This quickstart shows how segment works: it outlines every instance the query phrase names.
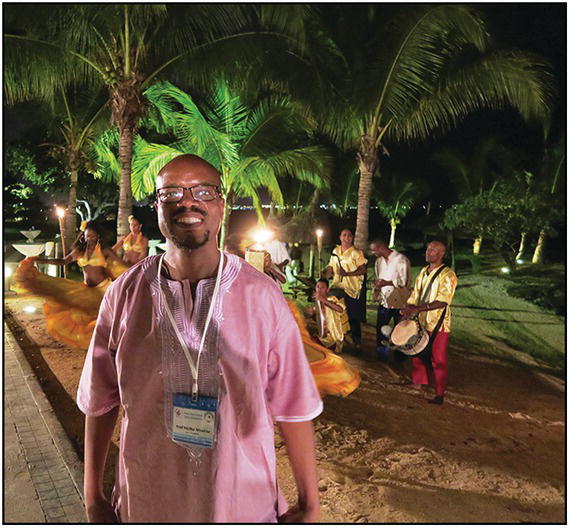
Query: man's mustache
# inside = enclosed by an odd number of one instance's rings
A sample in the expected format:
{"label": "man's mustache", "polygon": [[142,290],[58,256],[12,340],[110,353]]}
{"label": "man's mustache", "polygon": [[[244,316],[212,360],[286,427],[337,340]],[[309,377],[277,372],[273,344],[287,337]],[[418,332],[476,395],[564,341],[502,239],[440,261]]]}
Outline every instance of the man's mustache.
{"label": "man's mustache", "polygon": [[206,211],[200,208],[193,205],[190,207],[180,207],[178,208],[174,211],[172,216],[175,217],[182,214],[189,212],[199,213],[200,214],[205,218],[208,214]]}

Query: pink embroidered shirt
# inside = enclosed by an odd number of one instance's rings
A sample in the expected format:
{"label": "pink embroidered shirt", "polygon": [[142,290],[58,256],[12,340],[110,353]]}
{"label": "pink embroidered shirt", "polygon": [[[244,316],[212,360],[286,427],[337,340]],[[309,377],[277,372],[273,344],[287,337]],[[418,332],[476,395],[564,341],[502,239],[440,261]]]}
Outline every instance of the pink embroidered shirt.
{"label": "pink embroidered shirt", "polygon": [[199,394],[219,397],[217,440],[214,448],[186,447],[176,443],[169,437],[172,420],[172,396],[176,393],[190,393],[192,380],[189,366],[162,303],[168,302],[177,325],[195,361],[216,279],[201,280],[192,299],[189,281],[174,281],[161,276],[163,296],[158,289],[158,256],[148,257],[124,273],[108,290],[103,301],[80,381],[77,398],[79,408],[87,415],[99,416],[120,405],[122,412],[119,456],[113,500],[122,522],[138,523],[211,522],[225,523],[274,522],[288,507],[276,484],[273,421],[309,421],[321,413],[322,405],[304,351],[298,328],[282,294],[272,280],[235,255],[227,254],[220,287],[199,367]]}

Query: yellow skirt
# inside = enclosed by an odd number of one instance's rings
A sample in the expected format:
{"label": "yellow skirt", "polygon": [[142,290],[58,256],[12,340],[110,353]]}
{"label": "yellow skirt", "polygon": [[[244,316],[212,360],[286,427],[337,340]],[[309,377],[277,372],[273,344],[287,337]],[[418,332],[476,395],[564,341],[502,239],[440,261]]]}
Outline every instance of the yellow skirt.
{"label": "yellow skirt", "polygon": [[328,395],[335,395],[346,396],[353,392],[359,385],[361,380],[359,373],[349,365],[339,356],[328,349],[312,340],[308,331],[305,320],[294,302],[288,301],[289,306],[294,316],[299,327],[307,358],[317,386],[321,396]]}
{"label": "yellow skirt", "polygon": [[11,289],[20,294],[30,294],[42,298],[46,301],[43,307],[46,323],[46,330],[55,339],[73,348],[86,349],[88,348],[104,293],[111,283],[110,279],[105,280],[95,287],[89,287],[84,283],[62,278],[52,277],[40,272],[34,265],[35,259],[27,258],[19,264],[13,278]]}

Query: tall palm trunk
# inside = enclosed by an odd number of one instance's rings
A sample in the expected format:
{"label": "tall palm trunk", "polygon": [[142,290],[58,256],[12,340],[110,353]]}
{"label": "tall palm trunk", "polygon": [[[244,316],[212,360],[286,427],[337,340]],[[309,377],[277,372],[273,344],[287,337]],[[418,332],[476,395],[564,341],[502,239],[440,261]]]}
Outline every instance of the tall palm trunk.
{"label": "tall palm trunk", "polygon": [[221,250],[224,246],[225,241],[229,232],[229,223],[233,205],[233,195],[228,195],[226,198],[225,208],[224,209],[224,213],[219,239],[219,247]]}
{"label": "tall palm trunk", "polygon": [[527,237],[528,233],[526,232],[522,232],[521,235],[521,239],[519,248],[518,252],[516,256],[516,259],[521,259],[523,256],[526,246]]}
{"label": "tall palm trunk", "polygon": [[536,247],[533,255],[532,262],[534,264],[539,264],[543,262],[543,255],[546,238],[546,232],[543,228],[540,232]]}
{"label": "tall palm trunk", "polygon": [[117,219],[117,238],[129,233],[128,217],[132,212],[131,166],[132,160],[133,140],[138,127],[138,123],[145,110],[145,103],[141,94],[142,74],[131,72],[129,77],[116,84],[111,90],[111,99],[112,121],[119,129],[119,155],[121,166],[121,173],[119,185],[119,203]]}
{"label": "tall palm trunk", "polygon": [[395,245],[395,236],[397,227],[397,223],[395,219],[391,218],[390,220],[391,232],[389,244],[390,249],[394,247]]}
{"label": "tall palm trunk", "polygon": [[119,187],[119,199],[117,221],[117,237],[128,234],[129,230],[128,218],[132,211],[131,165],[132,159],[133,138],[134,136],[133,129],[128,126],[120,129],[119,155],[121,166],[121,171]]}
{"label": "tall palm trunk", "polygon": [[65,237],[66,249],[69,251],[76,237],[77,224],[77,215],[76,211],[77,199],[78,171],[76,168],[70,171],[70,187],[68,197],[68,202],[66,218],[66,230]]}
{"label": "tall palm trunk", "polygon": [[365,133],[361,138],[361,144],[360,149],[356,156],[359,167],[360,175],[358,194],[357,217],[355,240],[354,245],[361,250],[367,247],[369,227],[369,217],[370,199],[372,187],[372,178],[378,166],[378,158],[377,149],[375,145],[375,138]]}

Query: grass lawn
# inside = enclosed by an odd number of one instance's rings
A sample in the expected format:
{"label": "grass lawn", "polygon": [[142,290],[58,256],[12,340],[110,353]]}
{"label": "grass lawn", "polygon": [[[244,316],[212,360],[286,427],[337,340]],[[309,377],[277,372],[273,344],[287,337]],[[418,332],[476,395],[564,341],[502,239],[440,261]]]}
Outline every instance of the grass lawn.
{"label": "grass lawn", "polygon": [[[493,252],[481,254],[481,270],[477,273],[472,273],[468,253],[456,255],[456,272],[458,276],[458,286],[452,305],[452,323],[453,345],[467,353],[482,354],[546,367],[559,374],[563,374],[565,361],[565,268],[563,264],[552,264],[541,266],[523,264],[513,276],[500,272],[504,264]],[[412,262],[412,276],[416,277],[423,264],[420,255],[410,255]],[[376,309],[367,309],[367,323],[375,325]],[[298,295],[297,302],[305,306],[307,302],[305,295]],[[369,267],[368,273],[369,285],[374,276],[374,269]],[[373,308],[374,304],[368,290],[368,307]]]}

